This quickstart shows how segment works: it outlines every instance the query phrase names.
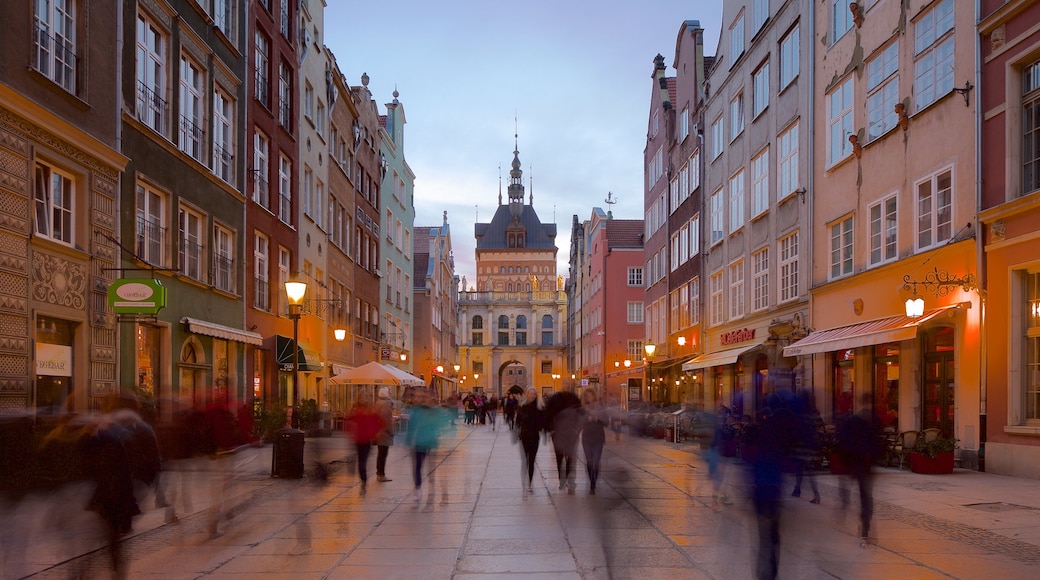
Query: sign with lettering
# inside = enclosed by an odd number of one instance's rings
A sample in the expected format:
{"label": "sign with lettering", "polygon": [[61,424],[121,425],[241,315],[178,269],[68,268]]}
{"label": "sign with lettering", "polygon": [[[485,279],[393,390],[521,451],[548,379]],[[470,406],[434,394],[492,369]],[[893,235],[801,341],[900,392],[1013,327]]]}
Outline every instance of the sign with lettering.
{"label": "sign with lettering", "polygon": [[742,329],[738,330],[722,333],[720,339],[722,345],[726,345],[753,340],[755,337],[755,329]]}
{"label": "sign with lettering", "polygon": [[72,346],[38,343],[36,345],[36,375],[69,377],[72,376]]}
{"label": "sign with lettering", "polygon": [[167,305],[167,296],[166,289],[159,280],[151,279],[120,279],[115,281],[109,286],[107,295],[109,304],[117,315],[154,315]]}

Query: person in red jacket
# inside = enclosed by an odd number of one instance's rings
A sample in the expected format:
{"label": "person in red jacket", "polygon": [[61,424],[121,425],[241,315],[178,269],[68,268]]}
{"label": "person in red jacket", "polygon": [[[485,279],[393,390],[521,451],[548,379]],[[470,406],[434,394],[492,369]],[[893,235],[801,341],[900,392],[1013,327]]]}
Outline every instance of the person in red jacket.
{"label": "person in red jacket", "polygon": [[376,437],[381,431],[388,428],[385,421],[371,404],[369,397],[364,396],[359,399],[358,403],[351,411],[346,418],[348,429],[352,436],[356,447],[358,473],[361,483],[361,495],[365,495],[367,488],[367,460]]}

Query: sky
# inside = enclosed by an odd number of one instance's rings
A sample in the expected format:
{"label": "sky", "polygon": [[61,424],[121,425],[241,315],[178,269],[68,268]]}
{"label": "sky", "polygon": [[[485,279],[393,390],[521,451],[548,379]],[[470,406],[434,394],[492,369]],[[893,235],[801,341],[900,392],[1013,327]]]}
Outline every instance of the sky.
{"label": "sky", "polygon": [[664,54],[670,77],[678,31],[685,20],[700,20],[706,55],[716,54],[723,0],[526,0],[515,2],[476,0],[366,2],[326,0],[325,40],[350,85],[359,85],[362,72],[370,76],[369,88],[383,115],[395,89],[405,110],[404,155],[415,177],[416,227],[440,225],[446,210],[451,231],[456,273],[474,284],[474,222],[489,222],[497,208],[500,183],[504,198],[516,142],[526,190],[542,223],[557,223],[558,273],[567,276],[572,216],[588,221],[595,206],[607,211],[606,197],[612,194],[615,219],[643,219],[643,159],[652,89],[653,57]]}

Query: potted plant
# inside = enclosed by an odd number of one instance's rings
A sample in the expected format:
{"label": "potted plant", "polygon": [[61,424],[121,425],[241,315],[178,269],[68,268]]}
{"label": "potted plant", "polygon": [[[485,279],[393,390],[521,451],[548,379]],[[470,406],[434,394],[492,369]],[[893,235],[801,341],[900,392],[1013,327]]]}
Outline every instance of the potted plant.
{"label": "potted plant", "polygon": [[947,437],[941,435],[929,441],[919,441],[917,448],[910,453],[910,466],[912,472],[923,474],[943,474],[952,473],[954,465],[954,452],[957,447],[958,439]]}

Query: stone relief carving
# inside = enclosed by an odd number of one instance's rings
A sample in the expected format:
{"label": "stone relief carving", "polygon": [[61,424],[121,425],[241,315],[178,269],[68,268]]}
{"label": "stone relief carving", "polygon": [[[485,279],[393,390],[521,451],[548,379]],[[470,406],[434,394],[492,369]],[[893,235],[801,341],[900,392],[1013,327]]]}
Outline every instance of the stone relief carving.
{"label": "stone relief carving", "polygon": [[33,254],[32,265],[32,296],[35,300],[82,310],[85,309],[85,294],[87,283],[87,276],[84,266],[52,255],[37,252]]}

